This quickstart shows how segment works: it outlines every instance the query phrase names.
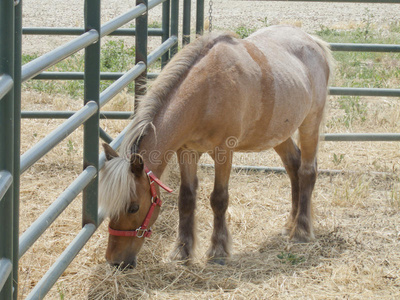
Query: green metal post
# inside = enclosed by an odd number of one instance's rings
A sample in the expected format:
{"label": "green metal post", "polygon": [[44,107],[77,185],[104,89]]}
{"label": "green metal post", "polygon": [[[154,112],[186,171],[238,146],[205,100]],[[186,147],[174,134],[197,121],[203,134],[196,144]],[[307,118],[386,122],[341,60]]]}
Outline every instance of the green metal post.
{"label": "green metal post", "polygon": [[196,14],[196,35],[202,35],[204,31],[204,0],[197,0]]}
{"label": "green metal post", "polygon": [[[14,174],[14,92],[12,88],[0,101],[0,171],[5,171]],[[6,74],[14,79],[14,26],[15,16],[14,1],[0,1],[0,75]],[[0,201],[0,259],[5,258],[8,262],[13,262],[13,185],[11,185]],[[13,295],[13,274],[12,270],[0,292],[0,299],[12,299]]]}
{"label": "green metal post", "polygon": [[[175,36],[178,37],[179,16],[179,0],[171,0],[171,36]],[[171,49],[170,54],[171,52],[171,57],[175,55],[178,51],[178,46],[176,43]]]}
{"label": "green metal post", "polygon": [[[94,166],[98,171],[99,135],[99,115],[100,83],[100,36],[99,40],[85,49],[84,100],[84,104],[93,101],[97,103],[98,107],[97,113],[88,119],[84,124],[84,169],[90,166]],[[98,223],[98,176],[96,176],[90,184],[83,190],[83,212],[82,221],[83,225],[91,223],[97,227]],[[100,33],[100,16],[101,0],[85,0],[85,32],[94,29]]]}
{"label": "green metal post", "polygon": [[[162,3],[162,29],[163,33],[162,38],[162,42],[164,42],[169,38],[170,34],[170,0],[168,0]],[[162,57],[162,68],[168,63],[169,59],[169,51],[167,51]]]}
{"label": "green metal post", "polygon": [[21,72],[22,40],[22,0],[15,6],[15,37],[14,60],[14,154],[14,169],[13,184],[14,192],[13,199],[14,197],[13,210],[13,289],[14,287],[13,298],[18,300],[18,277],[19,245],[19,206],[20,184],[20,174],[18,170],[20,169],[20,154],[21,110]]}
{"label": "green metal post", "polygon": [[183,27],[182,34],[183,32],[182,39],[182,45],[184,46],[190,43],[190,35],[191,15],[191,0],[184,0],[183,13]]}
{"label": "green metal post", "polygon": [[135,81],[135,94],[134,113],[136,111],[140,97],[146,94],[147,70],[147,51],[148,29],[148,0],[136,0],[136,5],[143,4],[146,6],[146,13],[136,19],[136,32],[135,41],[136,51],[135,56],[136,54],[135,60],[136,64],[142,62],[146,65],[146,69]]}

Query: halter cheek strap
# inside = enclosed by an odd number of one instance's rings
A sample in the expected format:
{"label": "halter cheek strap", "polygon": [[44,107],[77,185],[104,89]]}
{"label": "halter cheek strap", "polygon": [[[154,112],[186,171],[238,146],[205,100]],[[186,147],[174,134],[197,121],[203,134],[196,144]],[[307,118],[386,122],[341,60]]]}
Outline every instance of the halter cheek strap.
{"label": "halter cheek strap", "polygon": [[118,230],[112,229],[109,225],[108,230],[110,235],[118,236],[143,238],[144,237],[150,237],[152,233],[151,228],[148,228],[149,223],[155,208],[157,205],[161,207],[162,203],[161,199],[158,197],[155,185],[156,183],[170,194],[173,190],[168,187],[164,184],[145,166],[145,171],[149,180],[150,186],[151,201],[152,203],[148,212],[141,226],[134,230]]}
{"label": "halter cheek strap", "polygon": [[157,195],[154,185],[152,185],[152,183],[156,183],[162,188],[169,193],[172,193],[173,190],[167,186],[158,178],[154,175],[152,171],[151,171],[146,167],[145,166],[145,171],[150,181],[150,186],[152,189],[153,186],[154,190],[151,189],[151,190],[152,197]]}

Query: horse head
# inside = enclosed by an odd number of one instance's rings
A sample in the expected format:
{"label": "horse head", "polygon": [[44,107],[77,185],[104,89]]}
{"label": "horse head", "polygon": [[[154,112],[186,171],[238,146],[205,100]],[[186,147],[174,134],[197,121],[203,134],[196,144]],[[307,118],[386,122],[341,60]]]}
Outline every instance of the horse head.
{"label": "horse head", "polygon": [[142,246],[145,238],[151,235],[151,227],[157,219],[160,210],[161,202],[158,196],[159,188],[151,177],[151,172],[146,172],[142,157],[138,154],[132,154],[129,159],[121,157],[108,145],[103,145],[105,152],[107,161],[103,169],[100,173],[100,186],[99,200],[100,206],[105,212],[110,219],[109,228],[109,236],[106,254],[106,259],[111,265],[125,267],[136,267],[136,257]]}

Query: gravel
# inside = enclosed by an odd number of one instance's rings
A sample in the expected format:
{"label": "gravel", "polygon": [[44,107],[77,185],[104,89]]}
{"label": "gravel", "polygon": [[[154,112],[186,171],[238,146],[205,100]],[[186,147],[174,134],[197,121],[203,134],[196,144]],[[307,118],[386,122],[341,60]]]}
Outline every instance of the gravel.
{"label": "gravel", "polygon": [[[371,23],[375,26],[383,28],[393,21],[398,21],[398,5],[394,4],[333,3],[255,1],[214,0],[212,8],[212,25],[215,30],[231,30],[240,26],[244,26],[248,28],[262,28],[266,22],[269,25],[284,23],[299,26],[311,33],[325,26],[336,28],[350,28],[361,24],[370,17]],[[84,5],[84,0],[70,0],[66,1],[52,0],[43,1],[39,0],[24,0],[23,5],[23,27],[83,27]],[[23,43],[23,53],[43,53],[49,51],[73,38],[69,36],[24,36]],[[136,5],[134,0],[108,0],[102,2],[102,20],[103,24],[125,12]],[[161,7],[157,7],[149,12],[149,22],[161,22]],[[192,21],[194,26],[196,1],[192,0]],[[205,18],[208,20],[209,2],[205,0]]]}

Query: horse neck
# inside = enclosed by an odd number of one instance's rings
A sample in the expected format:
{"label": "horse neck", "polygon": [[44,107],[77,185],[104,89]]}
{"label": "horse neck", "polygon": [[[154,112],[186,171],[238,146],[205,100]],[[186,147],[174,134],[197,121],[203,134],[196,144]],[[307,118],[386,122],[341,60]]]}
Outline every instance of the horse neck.
{"label": "horse neck", "polygon": [[173,157],[175,152],[182,146],[182,140],[179,128],[184,125],[181,118],[177,124],[175,119],[180,118],[176,112],[166,112],[168,105],[165,106],[155,116],[151,126],[141,140],[138,153],[142,155],[145,164],[156,176],[161,177],[167,165],[169,160]]}
{"label": "horse neck", "polygon": [[201,118],[204,104],[204,100],[209,98],[207,87],[201,88],[207,82],[206,75],[201,76],[190,74],[188,76],[184,76],[183,80],[176,82],[176,85],[172,87],[167,96],[163,101],[162,105],[155,114],[152,121],[153,128],[149,128],[140,143],[139,149],[139,153],[141,153],[148,168],[154,172],[157,176],[161,176],[162,173],[175,152],[191,140]]}

